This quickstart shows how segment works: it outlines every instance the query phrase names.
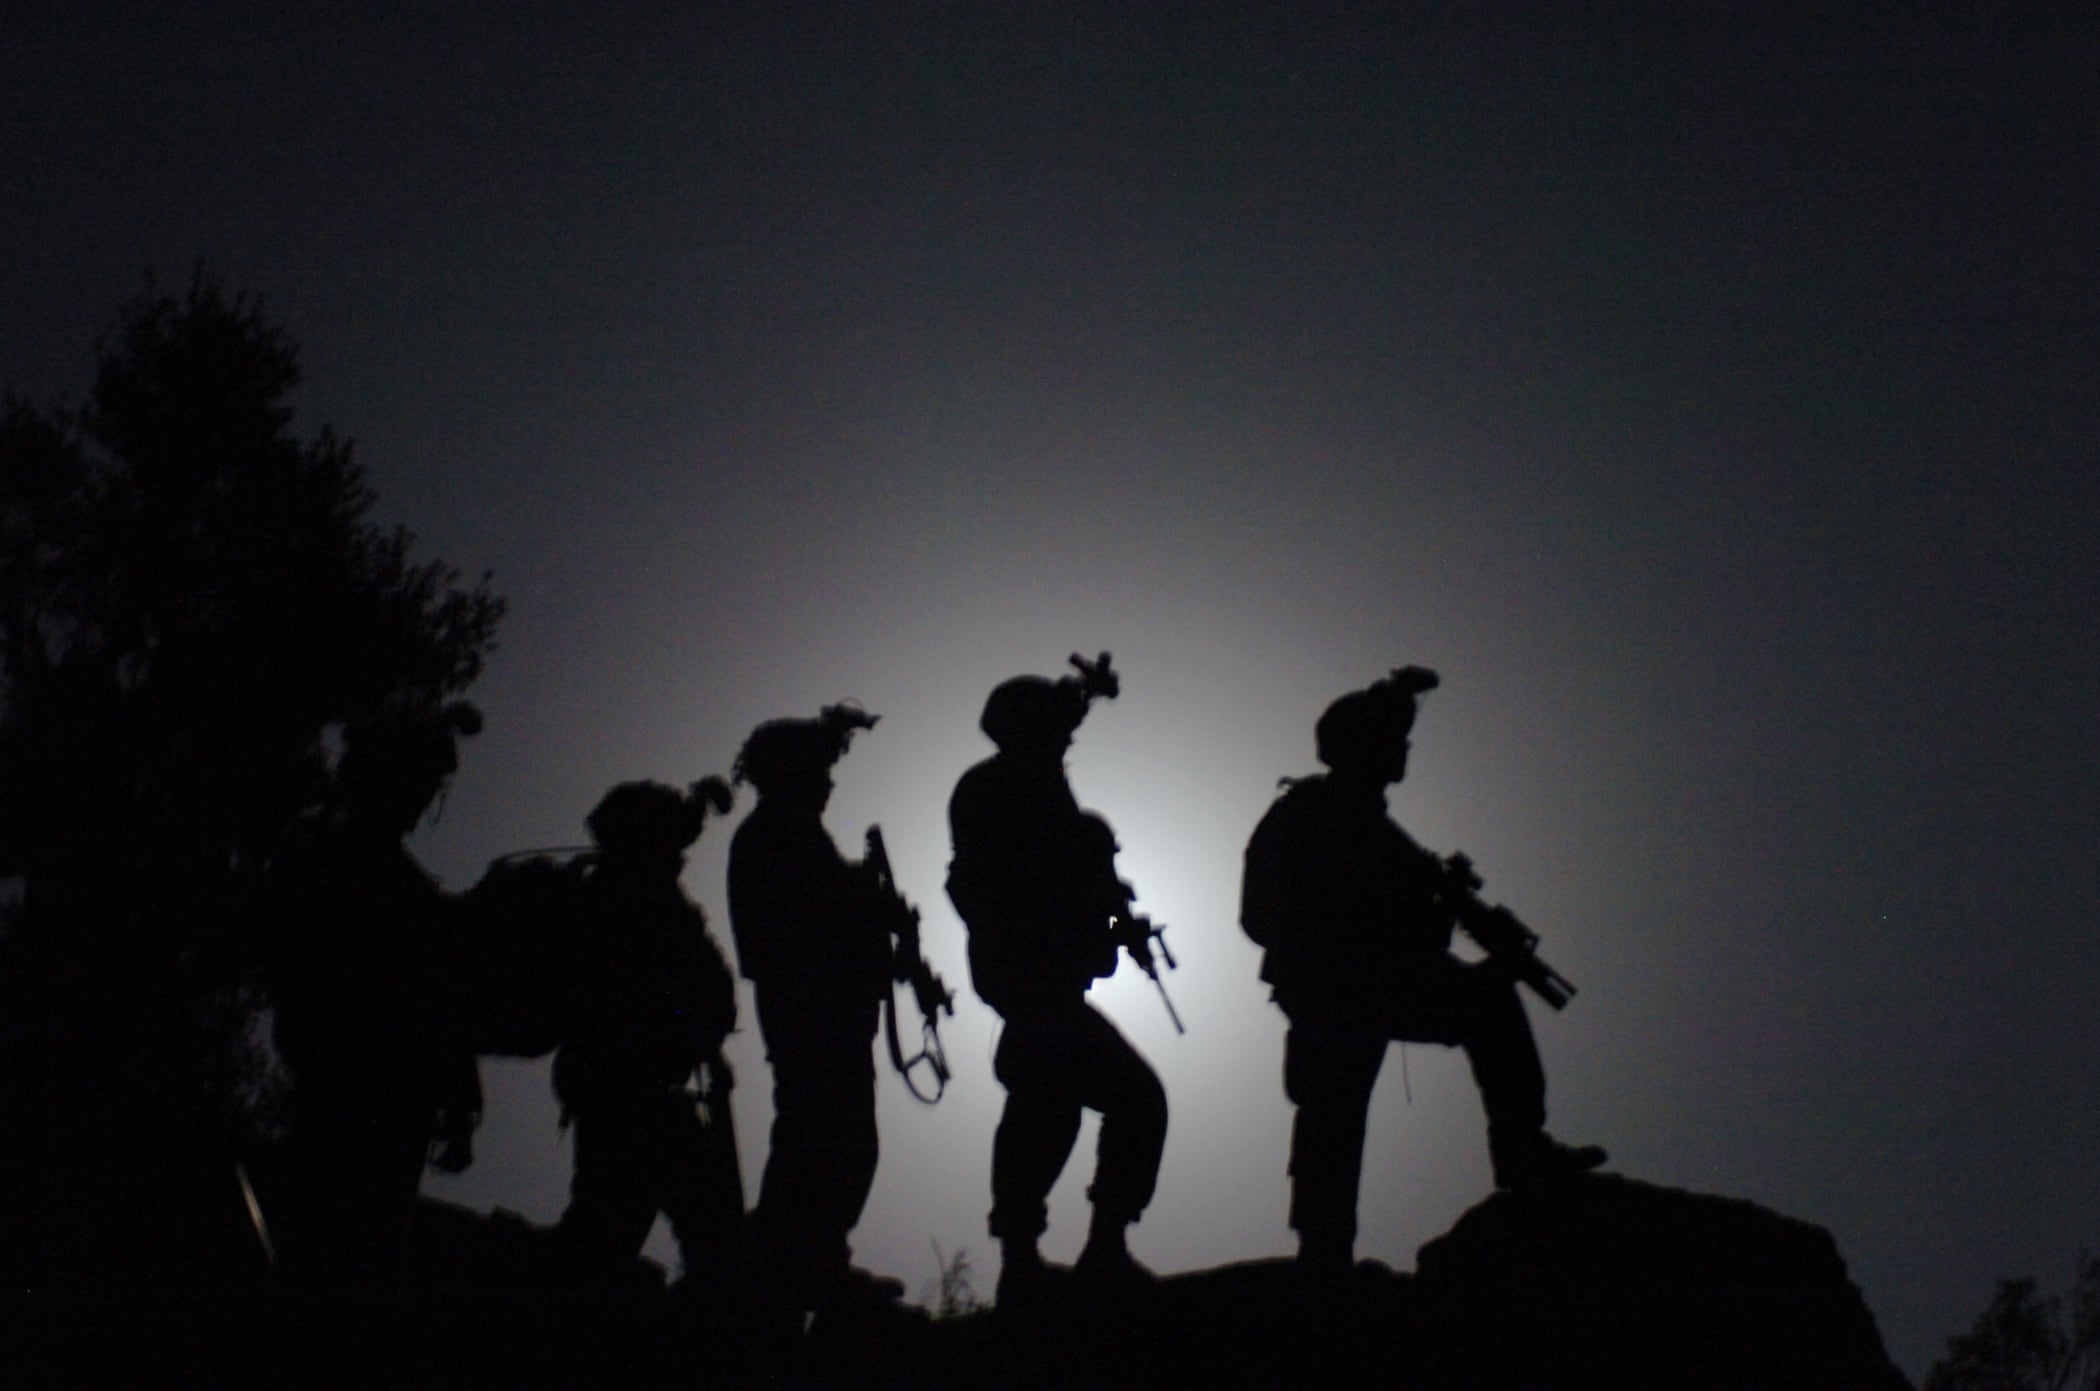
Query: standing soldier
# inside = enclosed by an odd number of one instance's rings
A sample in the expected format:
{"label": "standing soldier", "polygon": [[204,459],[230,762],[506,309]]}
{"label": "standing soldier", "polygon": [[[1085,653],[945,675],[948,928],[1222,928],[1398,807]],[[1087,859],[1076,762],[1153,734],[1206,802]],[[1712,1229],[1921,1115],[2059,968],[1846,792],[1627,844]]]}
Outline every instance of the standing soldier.
{"label": "standing soldier", "polygon": [[556,1231],[557,1246],[572,1277],[594,1283],[618,1281],[633,1265],[659,1210],[669,1216],[689,1282],[719,1279],[744,1213],[726,1124],[703,1125],[689,1082],[703,1069],[711,1073],[711,1106],[726,1108],[726,1074],[720,1049],[735,1020],[734,985],[727,963],[679,881],[687,848],[697,839],[708,811],[727,811],[730,788],[719,778],[708,778],[684,793],[658,782],[625,782],[608,791],[586,820],[596,850],[582,891],[585,939],[575,969],[573,1017],[554,1062],[554,1086],[576,1137],[571,1199]]}
{"label": "standing soldier", "polygon": [[1293,780],[1258,825],[1246,850],[1242,908],[1243,930],[1266,951],[1261,976],[1290,1021],[1283,1066],[1286,1095],[1297,1107],[1292,1136],[1290,1225],[1299,1233],[1301,1263],[1319,1271],[1343,1270],[1352,1263],[1367,1106],[1389,1041],[1429,1042],[1464,1048],[1481,1093],[1497,1187],[1522,1189],[1603,1163],[1602,1148],[1565,1146],[1545,1133],[1545,1077],[1509,962],[1495,959],[1466,963],[1448,952],[1459,908],[1446,864],[1416,844],[1386,813],[1385,790],[1404,776],[1418,696],[1438,685],[1434,672],[1410,666],[1331,703],[1316,725],[1317,756],[1330,772]]}
{"label": "standing soldier", "polygon": [[288,1268],[323,1280],[382,1285],[399,1278],[408,1254],[409,1230],[425,1160],[454,1171],[467,1167],[481,1102],[477,1060],[462,1024],[446,1007],[449,901],[403,843],[457,768],[457,739],[480,730],[479,711],[463,702],[440,709],[394,710],[350,724],[335,774],[337,806],[282,873],[283,916],[271,963],[275,1043],[295,1078],[286,1151],[290,1202],[284,1234]]}
{"label": "standing soldier", "polygon": [[894,952],[888,903],[872,872],[844,859],[821,821],[833,787],[832,769],[856,731],[874,726],[876,718],[847,703],[825,707],[816,719],[778,719],[758,726],[739,753],[734,776],[758,789],[759,802],[733,836],[728,863],[729,906],[741,971],[754,985],[759,1023],[773,1075],[775,1119],[752,1227],[753,1253],[775,1297],[797,1310],[891,1302],[904,1293],[903,1283],[852,1266],[848,1237],[867,1201],[879,1157],[872,1048],[882,1002],[891,995]]}
{"label": "standing soldier", "polygon": [[1101,1112],[1090,1234],[1074,1272],[1090,1281],[1127,1282],[1151,1278],[1127,1251],[1126,1232],[1153,1196],[1166,1130],[1166,1097],[1153,1069],[1085,998],[1092,981],[1112,974],[1117,964],[1116,918],[1128,912],[1130,890],[1115,874],[1115,841],[1105,822],[1077,807],[1062,761],[1093,697],[1116,695],[1119,685],[1105,653],[1093,664],[1074,656],[1076,677],[1015,677],[992,690],[979,723],[999,751],[963,774],[949,805],[954,850],[948,892],[969,931],[969,960],[974,988],[1005,1022],[993,1066],[1009,1096],[993,1142],[990,1232],[1002,1245],[999,1303],[1024,1303],[1042,1295],[1048,1273],[1037,1243],[1047,1224],[1046,1198],[1071,1154],[1085,1107]]}

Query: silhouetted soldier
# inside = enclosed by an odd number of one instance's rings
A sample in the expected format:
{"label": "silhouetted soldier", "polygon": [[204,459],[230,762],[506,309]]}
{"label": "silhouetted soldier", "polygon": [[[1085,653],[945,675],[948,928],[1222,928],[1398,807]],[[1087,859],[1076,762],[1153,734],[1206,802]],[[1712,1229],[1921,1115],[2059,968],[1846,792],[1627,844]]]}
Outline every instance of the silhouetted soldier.
{"label": "silhouetted soldier", "polygon": [[575,1016],[554,1063],[554,1085],[575,1135],[571,1199],[557,1230],[557,1246],[572,1275],[584,1281],[616,1281],[629,1270],[660,1210],[669,1217],[690,1282],[720,1279],[742,1220],[742,1200],[726,1129],[703,1125],[690,1084],[700,1070],[711,1071],[717,1103],[726,1106],[726,1075],[720,1049],[735,1020],[734,979],[699,910],[679,883],[687,848],[698,838],[708,809],[728,810],[729,788],[712,777],[683,793],[657,782],[624,782],[606,793],[586,821],[597,850],[584,885],[590,935],[575,984]]}
{"label": "silhouetted soldier", "polygon": [[1290,1021],[1285,1054],[1285,1090],[1297,1109],[1292,1136],[1290,1225],[1299,1233],[1301,1262],[1319,1269],[1346,1269],[1352,1258],[1367,1106],[1389,1041],[1428,1042],[1464,1048],[1482,1096],[1497,1187],[1522,1188],[1603,1163],[1603,1149],[1566,1147],[1545,1133],[1545,1077],[1513,974],[1498,960],[1467,963],[1448,952],[1456,916],[1445,867],[1386,815],[1385,790],[1404,776],[1417,697],[1437,684],[1435,673],[1412,666],[1330,705],[1316,725],[1317,754],[1330,772],[1293,780],[1259,823],[1246,850],[1241,924],[1266,952],[1261,974]]}
{"label": "silhouetted soldier", "polygon": [[390,1282],[402,1269],[420,1176],[435,1137],[442,1142],[432,1162],[454,1172],[467,1166],[482,1100],[472,1043],[447,1008],[448,900],[403,843],[457,766],[456,738],[479,731],[479,714],[468,704],[440,710],[395,712],[349,725],[336,773],[337,811],[290,863],[282,887],[280,931],[272,964],[274,1039],[295,1080],[285,1154],[290,1204],[281,1234],[288,1268],[313,1277],[364,1283]]}
{"label": "silhouetted soldier", "polygon": [[852,705],[832,705],[814,719],[779,719],[758,726],[739,753],[734,775],[758,789],[759,801],[732,838],[727,872],[730,915],[741,971],[753,982],[758,1018],[774,1080],[774,1123],[752,1229],[753,1252],[776,1296],[798,1310],[889,1301],[903,1295],[904,1284],[852,1267],[848,1234],[860,1219],[877,1167],[879,1152],[872,1048],[882,1002],[891,995],[894,950],[885,900],[866,867],[845,861],[821,820],[834,785],[831,771],[856,731],[877,721]]}
{"label": "silhouetted soldier", "polygon": [[1009,1096],[993,1142],[991,1233],[1003,1246],[998,1301],[1008,1305],[1041,1295],[1048,1273],[1037,1244],[1047,1225],[1046,1198],[1072,1152],[1084,1107],[1101,1112],[1090,1236],[1074,1270],[1081,1276],[1111,1281],[1150,1278],[1126,1248],[1126,1232],[1153,1196],[1167,1122],[1166,1095],[1150,1066],[1085,998],[1092,981],[1112,974],[1118,962],[1113,917],[1127,910],[1129,890],[1115,874],[1115,841],[1104,820],[1080,810],[1066,779],[1063,758],[1093,696],[1117,694],[1116,678],[1105,655],[1072,678],[1016,677],[989,695],[979,724],[999,751],[963,774],[949,807],[954,850],[947,890],[969,931],[969,958],[974,988],[1005,1021],[993,1067]]}

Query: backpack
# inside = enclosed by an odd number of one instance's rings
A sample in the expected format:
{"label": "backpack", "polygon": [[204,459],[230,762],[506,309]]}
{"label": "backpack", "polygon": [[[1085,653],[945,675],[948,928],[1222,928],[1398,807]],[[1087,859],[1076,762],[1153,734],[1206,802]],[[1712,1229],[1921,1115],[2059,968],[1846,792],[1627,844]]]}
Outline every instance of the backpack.
{"label": "backpack", "polygon": [[558,1048],[570,1034],[579,1009],[576,985],[588,948],[593,905],[588,876],[596,857],[588,852],[565,856],[542,854],[498,858],[458,901],[460,958],[456,977],[463,1016],[477,1053],[526,1058],[542,1056]]}

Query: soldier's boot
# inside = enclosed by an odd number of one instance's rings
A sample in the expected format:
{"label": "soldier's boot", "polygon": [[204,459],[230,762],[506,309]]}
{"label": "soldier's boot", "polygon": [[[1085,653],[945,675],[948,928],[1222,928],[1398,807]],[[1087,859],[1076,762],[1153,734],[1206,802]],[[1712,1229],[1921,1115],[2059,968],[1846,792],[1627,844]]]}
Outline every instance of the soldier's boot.
{"label": "soldier's boot", "polygon": [[819,1297],[842,1305],[865,1308],[887,1306],[901,1300],[905,1292],[904,1282],[893,1277],[881,1275],[858,1266],[848,1265],[832,1273],[819,1290]]}
{"label": "soldier's boot", "polygon": [[1001,1268],[995,1292],[995,1307],[1006,1312],[1026,1312],[1040,1307],[1054,1298],[1071,1272],[1065,1268],[1050,1264],[1042,1258],[1035,1238],[1010,1237],[1002,1240]]}
{"label": "soldier's boot", "polygon": [[1604,1164],[1608,1157],[1604,1148],[1595,1145],[1571,1146],[1559,1141],[1541,1129],[1509,1134],[1490,1128],[1490,1152],[1497,1189],[1512,1191],[1532,1191],[1557,1179],[1590,1171]]}
{"label": "soldier's boot", "polygon": [[1094,1214],[1088,1240],[1073,1268],[1074,1277],[1094,1286],[1123,1286],[1149,1284],[1156,1280],[1154,1273],[1133,1258],[1128,1249],[1126,1236],[1128,1221],[1112,1214],[1105,1214],[1097,1207]]}
{"label": "soldier's boot", "polygon": [[1297,1264],[1300,1270],[1311,1275],[1337,1275],[1349,1272],[1354,1266],[1353,1238],[1347,1235],[1300,1231]]}
{"label": "soldier's boot", "polygon": [[850,1265],[833,1271],[811,1298],[811,1319],[808,1335],[815,1342],[891,1337],[901,1325],[927,1322],[928,1310],[902,1302],[904,1282]]}

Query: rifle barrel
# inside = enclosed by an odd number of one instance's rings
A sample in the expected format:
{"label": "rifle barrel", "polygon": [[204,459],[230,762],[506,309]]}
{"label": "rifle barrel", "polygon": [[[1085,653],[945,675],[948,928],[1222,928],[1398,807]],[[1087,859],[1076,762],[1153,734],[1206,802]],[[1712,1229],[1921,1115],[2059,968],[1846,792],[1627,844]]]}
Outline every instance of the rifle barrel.
{"label": "rifle barrel", "polygon": [[1157,973],[1153,973],[1152,978],[1177,1034],[1185,1036],[1186,1030],[1182,1021],[1169,996],[1163,981]]}

